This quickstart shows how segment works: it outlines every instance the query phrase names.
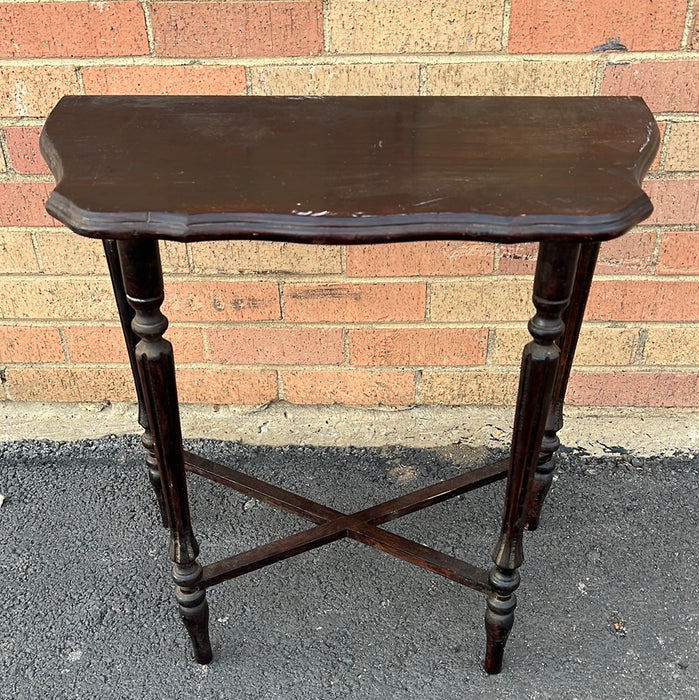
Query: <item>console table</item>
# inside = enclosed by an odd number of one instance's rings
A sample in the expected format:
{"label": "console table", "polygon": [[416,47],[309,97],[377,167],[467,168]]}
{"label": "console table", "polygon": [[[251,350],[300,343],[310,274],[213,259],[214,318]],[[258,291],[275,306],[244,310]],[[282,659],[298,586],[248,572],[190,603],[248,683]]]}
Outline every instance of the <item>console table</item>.
{"label": "console table", "polygon": [[[433,97],[70,97],[63,98],[50,114],[41,137],[42,152],[57,182],[46,204],[49,213],[79,235],[102,238],[134,376],[149,474],[170,536],[169,551],[178,606],[199,664],[211,661],[206,588],[347,536],[486,594],[486,671],[497,674],[514,617],[524,528],[536,529],[543,501],[551,482],[565,391],[600,242],[621,235],[650,214],[653,207],[639,185],[659,145],[658,128],[641,98]],[[165,295],[157,241],[260,239],[313,244],[380,244],[385,242],[454,239],[502,243],[539,242],[533,289],[535,312],[528,325],[533,340],[524,347],[510,458],[349,515],[183,450],[172,347],[163,335],[169,323],[160,310]],[[189,513],[186,472],[194,472],[312,522],[310,529],[202,567]],[[492,553],[493,567],[487,571],[382,529],[381,524],[506,477],[501,533]]]}

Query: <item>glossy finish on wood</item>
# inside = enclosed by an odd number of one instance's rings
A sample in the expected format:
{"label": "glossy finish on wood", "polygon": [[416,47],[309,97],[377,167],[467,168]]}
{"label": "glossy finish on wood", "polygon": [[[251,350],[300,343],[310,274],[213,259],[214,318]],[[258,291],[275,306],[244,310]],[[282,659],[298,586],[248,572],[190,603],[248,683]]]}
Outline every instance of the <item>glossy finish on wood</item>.
{"label": "glossy finish on wood", "polygon": [[[40,144],[58,183],[46,206],[53,215],[78,233],[103,239],[138,396],[149,472],[169,531],[175,595],[198,663],[211,661],[206,593],[209,587],[347,536],[487,595],[485,669],[499,673],[508,636],[513,625],[525,527],[535,529],[551,479],[566,387],[601,240],[617,236],[650,214],[651,206],[639,183],[657,148],[659,131],[640,98],[387,98],[69,97],[62,100],[48,119]],[[536,313],[528,324],[533,340],[524,349],[510,458],[349,515],[183,450],[172,347],[163,337],[168,324],[160,309],[165,293],[157,239],[189,240],[259,238],[318,243],[378,243],[393,240],[453,238],[507,242],[540,241],[533,296]],[[309,520],[315,527],[203,566],[198,561],[199,549],[190,518],[186,478],[187,470]],[[492,553],[494,566],[488,571],[380,528],[382,524],[505,477],[507,481],[500,537]]]}
{"label": "glossy finish on wood", "polygon": [[251,236],[288,241],[366,243],[394,240],[468,237],[501,242],[531,240],[576,234],[602,239],[616,236],[650,214],[651,206],[639,183],[658,145],[658,128],[641,98],[355,97],[311,98],[223,97],[64,97],[48,118],[41,139],[42,151],[58,182],[46,209],[78,233],[101,237],[144,235],[186,240]]}

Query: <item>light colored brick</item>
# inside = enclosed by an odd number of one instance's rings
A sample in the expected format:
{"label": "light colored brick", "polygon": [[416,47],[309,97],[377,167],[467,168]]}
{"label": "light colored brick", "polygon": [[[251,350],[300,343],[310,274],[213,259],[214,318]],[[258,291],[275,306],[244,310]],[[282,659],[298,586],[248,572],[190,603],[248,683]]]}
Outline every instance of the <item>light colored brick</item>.
{"label": "light colored brick", "polygon": [[672,274],[699,275],[699,231],[690,232],[664,231],[662,235],[656,270],[657,274]]}
{"label": "light colored brick", "polygon": [[679,49],[682,37],[687,0],[635,0],[631,3],[624,0],[588,0],[584,3],[574,0],[512,0],[511,5],[508,49],[512,53],[588,53],[611,37],[618,37],[621,43],[631,51],[657,51]]}
{"label": "light colored brick", "polygon": [[151,19],[156,55],[180,57],[235,56],[299,56],[320,54],[323,49],[322,2],[304,2],[297,0],[290,2],[157,2],[151,4]]}
{"label": "light colored brick", "polygon": [[0,117],[45,116],[60,98],[66,94],[76,94],[80,92],[75,69],[71,67],[61,66],[3,66],[0,76]]}
{"label": "light colored brick", "polygon": [[0,326],[0,362],[7,363],[26,363],[61,362],[65,360],[58,329],[54,328],[27,327],[14,325],[12,326]]}
{"label": "light colored brick", "polygon": [[145,19],[140,2],[72,2],[68,4],[51,2],[21,3],[0,3],[0,55],[12,57],[113,56],[144,55],[148,53]]}
{"label": "light colored brick", "polygon": [[411,242],[383,245],[379,248],[367,245],[348,246],[346,253],[347,276],[359,277],[449,275],[489,274],[493,268],[493,245],[482,243],[454,241],[430,241],[426,242]]}
{"label": "light colored brick", "polygon": [[259,274],[274,273],[297,274],[339,274],[342,268],[340,246],[312,246],[288,243],[260,241],[222,241],[214,242],[193,243],[191,247],[195,272],[210,274]]}
{"label": "light colored brick", "polygon": [[189,273],[189,264],[186,247],[183,243],[172,241],[159,241],[159,247],[162,266],[164,273]]}
{"label": "light colored brick", "polygon": [[662,224],[666,225],[679,224],[695,224],[699,219],[699,179],[681,179],[679,180],[647,180],[644,184],[644,189],[653,203],[654,210],[650,217],[643,223],[647,224]]}
{"label": "light colored brick", "polygon": [[0,182],[0,226],[10,226],[14,227],[27,226],[59,226],[58,222],[49,216],[46,211],[44,205],[53,186],[45,182]]}
{"label": "light colored brick", "polygon": [[68,319],[72,321],[83,320],[112,320],[116,318],[116,308],[113,298],[111,286],[107,279],[31,278],[0,277],[0,319]]}
{"label": "light colored brick", "polygon": [[484,364],[488,337],[487,329],[421,328],[405,329],[358,329],[349,331],[349,348],[351,364],[357,366],[406,366],[411,367],[443,365],[459,366]]}
{"label": "light colored brick", "polygon": [[340,323],[408,321],[425,320],[425,283],[378,283],[376,284],[288,284],[284,285],[285,311],[285,320],[293,322],[327,322]]}
{"label": "light colored brick", "polygon": [[276,371],[238,370],[212,366],[204,369],[182,368],[177,372],[178,394],[180,402],[202,404],[260,405],[278,398]]}
{"label": "light colored brick", "polygon": [[430,95],[525,95],[558,96],[592,95],[594,90],[595,65],[588,61],[508,60],[510,61],[491,61],[474,63],[440,64],[425,67],[426,93]]}
{"label": "light colored brick", "polygon": [[658,170],[662,149],[662,145],[664,141],[667,128],[667,122],[662,121],[658,121],[657,124],[659,131],[659,146],[655,156],[649,168],[650,173]]}
{"label": "light colored brick", "polygon": [[147,66],[103,66],[83,67],[82,72],[83,82],[86,94],[96,94],[193,95],[234,95],[245,94],[246,88],[245,72],[243,66],[202,66],[192,65],[182,66],[151,65]]}
{"label": "light colored brick", "polygon": [[[123,334],[120,326],[64,326],[64,332],[70,360],[75,363],[128,363],[128,358]],[[165,336],[174,345],[174,355],[177,363],[204,362],[204,354],[202,332],[198,328],[170,326],[167,331]]]}
{"label": "light colored brick", "polygon": [[695,51],[699,51],[699,14],[695,9],[693,23],[691,28],[689,37],[688,46],[691,50]]}
{"label": "light colored brick", "polygon": [[419,90],[419,66],[415,64],[342,64],[332,65],[314,64],[305,66],[301,65],[275,65],[250,67],[252,93],[258,95],[309,95],[314,96],[337,95],[417,95]]}
{"label": "light colored brick", "polygon": [[[575,365],[584,366],[628,365],[633,363],[638,342],[638,330],[588,326],[583,325],[574,359]],[[519,367],[524,346],[532,339],[526,328],[498,328],[494,331],[495,339],[491,358],[494,365],[510,365]]]}
{"label": "light colored brick", "polygon": [[505,321],[526,320],[534,314],[534,308],[531,301],[532,293],[532,280],[521,280],[504,277],[492,278],[453,282],[431,282],[431,320],[437,322],[463,321],[478,323],[490,321]]}
{"label": "light colored brick", "polygon": [[699,171],[699,121],[696,122],[679,122],[672,124],[669,140],[666,149],[664,164],[664,169],[668,171]]}
{"label": "light colored brick", "polygon": [[621,371],[609,372],[574,372],[571,377],[566,399],[568,405],[597,406],[677,407],[690,407],[699,406],[699,373]]}
{"label": "light colored brick", "polygon": [[277,284],[272,282],[239,282],[177,281],[166,285],[166,295],[163,311],[167,317],[174,321],[191,322],[251,321],[280,320],[280,311],[278,289]]}
{"label": "light colored brick", "polygon": [[282,373],[285,399],[291,403],[302,404],[386,405],[395,406],[410,405],[414,403],[415,384],[414,372],[390,370],[353,370],[311,370],[287,371]]}
{"label": "light colored brick", "polygon": [[61,274],[70,275],[76,273],[106,275],[108,271],[104,257],[104,249],[101,241],[84,237],[77,235],[66,229],[58,231],[41,231],[34,233],[42,262],[43,272],[50,274]]}
{"label": "light colored brick", "polygon": [[16,172],[24,174],[47,174],[49,170],[39,152],[39,137],[42,127],[7,127],[4,131],[11,165]]}
{"label": "light colored brick", "polygon": [[699,327],[667,328],[652,327],[648,329],[643,355],[643,363],[651,365],[677,366],[686,365],[699,365]]}
{"label": "light colored brick", "polygon": [[356,54],[478,52],[499,51],[501,47],[503,0],[471,0],[465,4],[462,0],[406,0],[399,2],[392,0],[375,0],[368,2],[353,0],[329,0],[327,12],[328,49],[330,53]]}
{"label": "light colored brick", "polygon": [[79,368],[75,367],[57,368],[36,368],[8,367],[6,371],[6,390],[11,400],[18,401],[93,402],[133,402],[137,398],[129,368]]}
{"label": "light colored brick", "polygon": [[[50,274],[75,274],[77,270],[82,274],[94,274],[103,275],[108,273],[101,241],[77,235],[66,229],[55,231],[39,231],[34,234],[42,261],[43,271]],[[165,273],[189,272],[189,268],[186,249],[183,244],[170,241],[160,241],[160,247],[162,267]]]}
{"label": "light colored brick", "polygon": [[39,270],[31,238],[31,234],[27,231],[4,231],[0,230],[0,273],[15,273],[36,272]]}
{"label": "light colored brick", "polygon": [[641,280],[598,280],[593,282],[587,306],[586,319],[603,321],[649,321],[666,322],[699,321],[699,286],[696,282]]}
{"label": "light colored brick", "polygon": [[206,329],[210,356],[214,362],[225,364],[297,365],[341,364],[344,359],[344,342],[342,329],[296,328],[229,328],[218,327]]}
{"label": "light colored brick", "polygon": [[677,111],[690,112],[699,111],[699,60],[685,60],[653,61],[649,60],[629,63],[607,64],[601,88],[601,95],[639,95],[643,97],[653,112]]}
{"label": "light colored brick", "polygon": [[517,394],[518,372],[514,371],[510,372],[486,370],[444,371],[435,369],[423,371],[420,389],[420,403],[426,405],[455,405],[506,406],[514,406]]}
{"label": "light colored brick", "polygon": [[[647,231],[633,231],[619,238],[603,242],[600,248],[595,274],[636,274],[649,272],[655,245],[656,237],[655,232]],[[501,246],[501,255],[498,269],[501,274],[531,274],[535,271],[538,247],[536,243],[521,243]]]}

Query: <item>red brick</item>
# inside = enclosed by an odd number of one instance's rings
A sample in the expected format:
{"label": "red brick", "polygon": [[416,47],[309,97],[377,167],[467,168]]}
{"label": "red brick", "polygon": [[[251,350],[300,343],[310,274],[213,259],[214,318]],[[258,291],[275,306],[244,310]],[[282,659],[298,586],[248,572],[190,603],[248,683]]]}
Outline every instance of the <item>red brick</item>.
{"label": "red brick", "polygon": [[49,368],[45,367],[33,368],[9,367],[6,371],[6,390],[11,400],[18,401],[92,402],[116,401],[121,402],[133,402],[136,398],[132,377],[129,368]]}
{"label": "red brick", "polygon": [[687,1],[669,0],[588,0],[584,3],[574,0],[512,0],[511,5],[508,49],[510,53],[587,53],[597,46],[603,44],[611,37],[619,37],[620,42],[631,51],[670,50],[680,49]]}
{"label": "red brick", "polygon": [[699,373],[662,372],[614,371],[612,372],[573,372],[566,395],[566,402],[570,405],[596,406],[680,407],[690,407],[699,406]]}
{"label": "red brick", "polygon": [[285,400],[298,404],[392,405],[401,406],[414,404],[415,382],[413,372],[384,370],[375,371],[359,370],[308,370],[282,372]]}
{"label": "red brick", "polygon": [[289,2],[158,2],[151,5],[151,17],[156,55],[189,57],[222,56],[296,56],[320,54],[323,49],[323,35],[321,2]]}
{"label": "red brick", "polygon": [[[596,270],[596,274],[625,274],[644,273],[649,271],[655,244],[656,236],[655,232],[647,231],[633,231],[615,239],[603,242],[600,249]],[[501,256],[499,262],[499,272],[503,274],[532,274],[535,269],[538,246],[534,243],[521,243],[501,246]]]}
{"label": "red brick", "polygon": [[211,366],[204,369],[182,368],[177,372],[178,398],[183,403],[196,403],[246,405],[260,405],[278,398],[276,371],[238,370]]}
{"label": "red brick", "polygon": [[489,274],[493,268],[493,245],[481,243],[452,241],[431,241],[429,242],[411,242],[382,245],[379,254],[376,246],[347,246],[346,259],[347,275],[355,277],[447,275]]}
{"label": "red brick", "polygon": [[58,330],[54,328],[47,328],[12,326],[0,326],[0,362],[15,363],[54,362],[61,362],[65,359]]}
{"label": "red brick", "polygon": [[601,243],[596,272],[604,274],[632,274],[647,273],[650,269],[651,262],[656,240],[656,232],[647,231],[633,231],[615,239]]}
{"label": "red brick", "polygon": [[590,320],[613,321],[649,321],[666,322],[699,321],[699,285],[695,282],[674,281],[598,280],[593,283],[588,301],[586,317]]}
{"label": "red brick", "polygon": [[173,282],[167,285],[164,312],[171,320],[189,322],[246,321],[280,320],[280,309],[277,283],[271,282]]}
{"label": "red brick", "polygon": [[448,365],[455,366],[484,364],[488,337],[488,329],[420,328],[410,329],[374,329],[350,330],[349,335],[350,363],[357,366],[429,366]]}
{"label": "red brick", "polygon": [[19,66],[15,67],[4,66],[0,73],[0,117],[45,116],[60,98],[66,94],[80,94],[75,68],[62,66]]}
{"label": "red brick", "polygon": [[244,94],[246,90],[245,72],[243,66],[169,66],[154,65],[150,66],[128,66],[86,67],[81,70],[86,94],[114,94],[179,95],[233,95]]}
{"label": "red brick", "polygon": [[607,65],[601,88],[601,95],[639,95],[643,97],[654,112],[678,111],[694,112],[699,110],[699,60],[678,60],[662,61],[649,61]]}
{"label": "red brick", "polygon": [[344,359],[344,344],[342,329],[290,328],[210,328],[206,330],[211,360],[219,363],[247,365],[251,364],[296,365],[340,364]]}
{"label": "red brick", "polygon": [[59,226],[57,222],[46,213],[44,205],[49,193],[53,188],[52,184],[44,182],[5,182],[0,184],[0,226]]}
{"label": "red brick", "polygon": [[513,244],[500,246],[500,255],[498,265],[498,271],[503,274],[531,274],[535,271],[538,248],[537,243],[517,243]]}
{"label": "red brick", "polygon": [[[75,363],[128,363],[128,357],[121,328],[112,326],[65,326],[64,332],[70,360]],[[173,343],[175,359],[179,363],[204,362],[204,355],[202,333],[198,328],[182,327],[175,326],[168,329],[165,337]]]}
{"label": "red brick", "polygon": [[42,127],[7,127],[4,131],[9,154],[10,165],[16,172],[24,174],[45,174],[50,172],[39,151],[39,137]]}
{"label": "red brick", "polygon": [[284,285],[285,311],[285,320],[295,322],[381,322],[425,320],[426,285],[422,283],[379,283],[377,284],[288,284]]}
{"label": "red brick", "polygon": [[143,9],[139,2],[81,2],[59,3],[38,2],[34,3],[14,3],[0,4],[0,55],[10,57],[110,56],[143,55],[149,53]]}
{"label": "red brick", "polygon": [[648,224],[696,224],[699,220],[699,179],[681,179],[679,180],[647,180],[643,185],[654,206],[654,210],[650,217],[643,223]]}
{"label": "red brick", "polygon": [[662,236],[656,270],[657,274],[676,274],[699,275],[699,232],[685,232],[665,231]]}

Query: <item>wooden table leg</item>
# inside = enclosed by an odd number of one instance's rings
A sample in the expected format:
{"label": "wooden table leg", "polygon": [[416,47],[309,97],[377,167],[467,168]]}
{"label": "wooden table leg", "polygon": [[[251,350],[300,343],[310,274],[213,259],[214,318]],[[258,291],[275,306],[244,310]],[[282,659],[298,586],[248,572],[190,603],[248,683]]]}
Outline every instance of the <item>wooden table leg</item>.
{"label": "wooden table leg", "polygon": [[153,445],[153,437],[149,427],[148,418],[144,401],[144,394],[137,367],[135,349],[139,339],[135,334],[131,326],[134,316],[134,312],[127,300],[120,264],[117,244],[115,240],[104,239],[103,244],[107,263],[130,364],[138,402],[138,422],[144,430],[142,442],[146,450],[146,461],[149,479],[157,500],[162,525],[167,528],[168,524],[159,471]]}
{"label": "wooden table leg", "polygon": [[540,242],[534,283],[533,300],[536,312],[527,326],[534,340],[526,345],[523,353],[503,516],[500,537],[491,556],[495,564],[490,573],[490,581],[495,593],[488,596],[485,620],[487,639],[485,670],[489,673],[498,673],[501,669],[503,654],[508,635],[513,625],[516,600],[514,593],[519,584],[519,568],[523,561],[522,538],[526,520],[528,503],[547,417],[550,407],[560,352],[556,341],[564,331],[562,316],[570,300],[580,248],[579,244],[555,242]]}
{"label": "wooden table leg", "polygon": [[528,508],[527,521],[527,529],[534,530],[538,527],[543,505],[552,483],[555,466],[555,454],[560,446],[560,441],[557,434],[563,426],[563,410],[565,395],[589,293],[595,269],[600,243],[595,243],[582,244],[570,303],[563,316],[565,327],[564,332],[557,342],[561,351],[560,359],[553,391],[553,396],[545,430]]}
{"label": "wooden table leg", "polygon": [[197,587],[202,574],[202,567],[197,561],[199,547],[191,527],[173,355],[171,344],[162,337],[169,323],[160,310],[164,297],[163,281],[157,240],[136,239],[117,242],[127,300],[134,312],[131,329],[141,339],[134,350],[148,421],[153,437],[153,446],[162,483],[164,501],[170,533],[169,557],[173,565],[173,578],[176,584],[175,595],[179,605],[179,612],[190,636],[196,661],[203,664],[208,663],[212,657],[208,628],[209,613],[204,590]]}

